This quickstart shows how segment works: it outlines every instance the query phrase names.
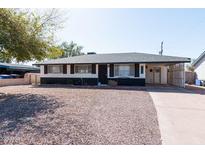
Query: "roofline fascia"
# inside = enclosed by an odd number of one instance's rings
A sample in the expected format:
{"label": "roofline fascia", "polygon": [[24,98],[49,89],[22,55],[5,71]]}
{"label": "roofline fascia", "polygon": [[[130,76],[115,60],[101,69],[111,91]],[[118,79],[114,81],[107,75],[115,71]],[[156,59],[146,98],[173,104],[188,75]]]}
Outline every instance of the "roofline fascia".
{"label": "roofline fascia", "polygon": [[192,61],[188,60],[190,61],[186,60],[188,61],[173,61],[167,62],[169,61],[155,62],[111,62],[97,63],[43,63],[39,64],[41,63],[35,64],[33,64],[38,66],[41,65],[56,65],[71,64],[125,64],[136,63],[137,64],[144,63],[148,64],[146,63],[153,63],[151,64],[155,63],[160,64],[161,63],[165,64],[163,63],[174,63],[172,64],[177,63],[189,63]]}
{"label": "roofline fascia", "polygon": [[195,67],[200,60],[205,56],[205,50],[192,64],[191,65]]}
{"label": "roofline fascia", "polygon": [[3,68],[15,70],[40,70],[40,68],[30,68],[22,67],[18,67],[4,66],[0,66],[0,68]]}

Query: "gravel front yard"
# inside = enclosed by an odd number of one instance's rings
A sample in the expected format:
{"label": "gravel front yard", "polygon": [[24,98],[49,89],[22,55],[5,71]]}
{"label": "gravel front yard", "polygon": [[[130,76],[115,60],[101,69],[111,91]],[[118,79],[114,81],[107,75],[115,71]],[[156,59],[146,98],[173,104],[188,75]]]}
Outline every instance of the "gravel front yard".
{"label": "gravel front yard", "polygon": [[150,96],[147,91],[132,89],[102,89],[86,88],[46,87],[34,87],[25,85],[27,86],[16,86],[0,87],[0,93],[7,93],[7,95],[0,95],[0,144],[161,144],[160,133],[158,124],[156,111]]}

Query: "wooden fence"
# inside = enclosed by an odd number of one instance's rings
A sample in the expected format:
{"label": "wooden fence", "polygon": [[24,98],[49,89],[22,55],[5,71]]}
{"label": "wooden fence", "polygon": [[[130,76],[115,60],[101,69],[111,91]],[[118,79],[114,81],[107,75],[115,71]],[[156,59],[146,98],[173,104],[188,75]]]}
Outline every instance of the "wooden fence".
{"label": "wooden fence", "polygon": [[196,77],[196,73],[194,72],[185,72],[185,83],[192,84],[196,83],[195,82]]}

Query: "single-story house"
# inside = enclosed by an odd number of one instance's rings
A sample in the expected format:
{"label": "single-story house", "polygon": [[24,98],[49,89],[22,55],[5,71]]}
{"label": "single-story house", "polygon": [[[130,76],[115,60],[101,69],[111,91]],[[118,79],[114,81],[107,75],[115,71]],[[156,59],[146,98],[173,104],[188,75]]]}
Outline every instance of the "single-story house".
{"label": "single-story house", "polygon": [[195,77],[199,80],[201,80],[205,81],[205,51],[192,63],[192,67],[193,66],[196,73],[196,76],[198,77]]}
{"label": "single-story house", "polygon": [[122,53],[102,54],[88,53],[87,55],[83,55],[72,57],[56,59],[45,61],[35,65],[40,65],[40,78],[41,84],[63,84],[86,85],[101,85],[113,83],[117,85],[146,86],[144,85],[148,84],[172,84],[177,86],[184,87],[185,78],[184,71],[184,63],[191,62],[189,58],[169,56],[149,54],[145,53]]}

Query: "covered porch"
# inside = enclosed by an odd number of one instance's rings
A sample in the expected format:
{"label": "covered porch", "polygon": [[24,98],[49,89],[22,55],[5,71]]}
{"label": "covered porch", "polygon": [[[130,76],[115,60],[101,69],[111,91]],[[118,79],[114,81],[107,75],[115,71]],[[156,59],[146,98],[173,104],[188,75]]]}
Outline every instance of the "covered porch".
{"label": "covered porch", "polygon": [[180,87],[185,87],[185,80],[184,67],[184,63],[149,63],[145,65],[146,71],[145,79],[146,85],[172,85]]}

